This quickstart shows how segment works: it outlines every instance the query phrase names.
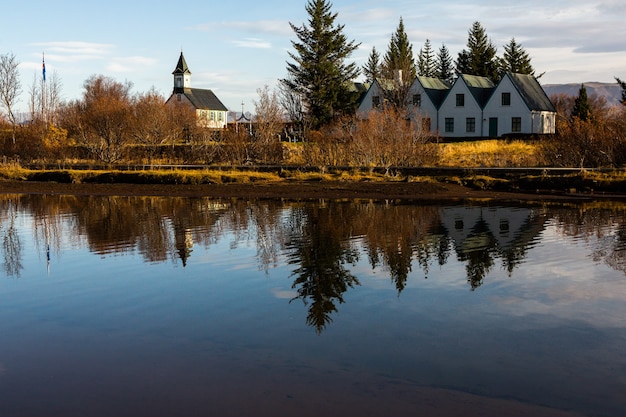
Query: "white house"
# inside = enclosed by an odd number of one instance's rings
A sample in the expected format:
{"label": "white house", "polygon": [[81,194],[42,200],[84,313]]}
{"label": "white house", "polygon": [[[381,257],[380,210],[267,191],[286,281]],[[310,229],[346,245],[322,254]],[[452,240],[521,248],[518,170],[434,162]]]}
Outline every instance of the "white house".
{"label": "white house", "polygon": [[382,108],[386,97],[389,93],[389,91],[392,87],[392,83],[384,80],[375,79],[370,85],[360,102],[357,109],[357,116],[361,118],[367,118],[369,113],[373,110]]}
{"label": "white house", "polygon": [[509,134],[551,134],[555,133],[556,110],[536,78],[530,75],[506,73],[496,87],[490,99],[484,107],[483,131],[490,137],[497,137]]}
{"label": "white house", "polygon": [[495,86],[489,78],[462,74],[455,81],[441,105],[439,109],[439,114],[438,129],[441,136],[446,137],[481,137],[486,135],[483,129],[484,107],[492,94],[494,90]]}
{"label": "white house", "polygon": [[438,135],[439,117],[439,109],[451,87],[449,83],[437,78],[418,76],[414,81],[410,91],[411,96],[410,111],[421,119],[421,125],[423,130],[428,132],[433,135]]}
{"label": "white house", "polygon": [[[556,110],[536,78],[531,75],[506,73],[496,87],[489,78],[462,74],[458,77],[452,85],[440,79],[420,76],[416,77],[409,91],[409,111],[417,119],[421,119],[421,128],[433,135],[452,138],[495,137],[512,134],[551,134],[555,133]],[[358,106],[357,114],[362,118],[366,118],[370,111],[381,108],[394,87],[393,81],[375,80]]]}
{"label": "white house", "polygon": [[188,104],[195,110],[198,123],[200,126],[214,129],[225,128],[227,124],[227,116],[228,110],[211,89],[205,89],[191,88],[191,73],[188,67],[182,52],[181,53],[176,68],[173,72],[174,80],[174,87],[172,95],[168,99],[166,104],[170,104],[176,102]]}

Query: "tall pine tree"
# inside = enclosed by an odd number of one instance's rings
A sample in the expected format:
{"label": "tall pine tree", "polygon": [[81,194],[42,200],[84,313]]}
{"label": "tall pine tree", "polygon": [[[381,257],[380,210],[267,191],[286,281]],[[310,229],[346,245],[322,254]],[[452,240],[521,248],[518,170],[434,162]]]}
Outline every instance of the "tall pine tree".
{"label": "tall pine tree", "polygon": [[437,54],[435,64],[435,77],[446,81],[452,83],[454,76],[454,66],[453,61],[448,49],[445,44],[442,44]]}
{"label": "tall pine tree", "polygon": [[392,80],[396,79],[400,71],[402,71],[402,84],[412,84],[417,72],[411,43],[409,41],[404,26],[403,20],[401,17],[396,32],[392,35],[385,57],[384,55],[382,76],[386,78]]}
{"label": "tall pine tree", "polygon": [[572,112],[572,117],[577,118],[583,121],[587,121],[592,119],[592,111],[584,84],[581,84],[579,91],[578,97],[574,100],[574,106]]}
{"label": "tall pine tree", "polygon": [[359,69],[354,62],[350,63],[345,62],[352,53],[360,46],[353,41],[348,41],[343,32],[344,26],[335,24],[337,13],[331,12],[331,4],[326,0],[309,0],[306,6],[306,10],[309,16],[308,23],[299,26],[289,23],[299,41],[291,41],[295,52],[289,52],[289,56],[294,62],[287,62],[288,77],[279,81],[287,88],[302,96],[305,104],[308,120],[313,128],[318,128],[329,123],[337,116],[352,110],[353,102],[353,97],[348,87],[350,82],[358,76]]}
{"label": "tall pine tree", "polygon": [[363,66],[362,70],[365,77],[366,82],[371,83],[375,80],[380,77],[381,69],[380,59],[380,55],[374,46],[368,58],[367,63]]}
{"label": "tall pine tree", "polygon": [[487,77],[491,79],[494,83],[498,81],[499,77],[499,60],[496,55],[497,49],[488,38],[485,30],[479,22],[474,22],[468,33],[467,49],[462,50],[459,54],[456,64],[456,73]]}
{"label": "tall pine tree", "polygon": [[528,54],[522,46],[522,45],[516,42],[515,38],[512,38],[508,44],[504,46],[504,52],[501,69],[502,73],[507,72],[517,73],[531,75],[535,76],[535,71],[531,64],[531,60]]}
{"label": "tall pine tree", "polygon": [[421,76],[430,77],[436,77],[436,71],[435,56],[429,39],[426,39],[424,47],[420,49],[418,57],[417,70],[417,74]]}

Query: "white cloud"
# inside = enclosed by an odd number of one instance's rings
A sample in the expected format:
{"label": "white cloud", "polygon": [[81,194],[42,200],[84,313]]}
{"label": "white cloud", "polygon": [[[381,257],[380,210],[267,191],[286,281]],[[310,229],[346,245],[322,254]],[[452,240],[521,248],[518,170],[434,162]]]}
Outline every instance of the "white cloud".
{"label": "white cloud", "polygon": [[129,57],[113,58],[106,68],[112,72],[118,72],[122,73],[131,72],[143,72],[147,68],[155,64],[157,60],[152,58],[140,56],[133,56]]}
{"label": "white cloud", "polygon": [[88,60],[102,59],[112,53],[115,49],[115,45],[106,43],[96,43],[77,41],[57,41],[53,42],[35,43],[35,46],[41,47],[42,51],[48,59],[60,62],[74,62]]}
{"label": "white cloud", "polygon": [[203,32],[217,32],[226,30],[230,30],[238,32],[242,32],[254,34],[270,34],[280,36],[288,36],[293,34],[288,21],[280,20],[260,20],[258,21],[237,21],[215,22],[208,22],[189,27],[187,29]]}
{"label": "white cloud", "polygon": [[247,39],[231,41],[233,44],[238,47],[258,49],[268,49],[272,47],[272,43],[256,38],[245,38]]}

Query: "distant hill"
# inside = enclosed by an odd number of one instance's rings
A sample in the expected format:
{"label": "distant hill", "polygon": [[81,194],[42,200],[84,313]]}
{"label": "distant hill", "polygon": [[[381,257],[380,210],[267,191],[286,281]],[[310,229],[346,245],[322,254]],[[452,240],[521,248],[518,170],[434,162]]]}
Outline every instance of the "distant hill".
{"label": "distant hill", "polygon": [[[619,104],[621,97],[621,87],[616,83],[586,82],[584,83],[588,96],[594,95],[603,96],[607,99],[607,104],[612,105]],[[547,95],[550,96],[554,94],[566,94],[570,96],[578,96],[578,94],[581,84],[571,83],[573,84],[547,84],[542,86]]]}

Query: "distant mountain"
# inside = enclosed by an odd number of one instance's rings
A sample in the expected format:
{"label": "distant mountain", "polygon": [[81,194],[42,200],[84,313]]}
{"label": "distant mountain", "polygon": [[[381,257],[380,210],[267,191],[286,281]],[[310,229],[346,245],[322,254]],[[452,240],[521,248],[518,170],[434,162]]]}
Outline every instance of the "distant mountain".
{"label": "distant mountain", "polygon": [[[612,105],[619,104],[621,97],[621,87],[616,83],[586,82],[584,84],[588,96],[594,95],[603,96],[607,99],[607,104]],[[565,94],[571,96],[578,96],[579,90],[582,85],[573,83],[571,84],[547,84],[542,86],[547,95],[550,96],[554,94]]]}

